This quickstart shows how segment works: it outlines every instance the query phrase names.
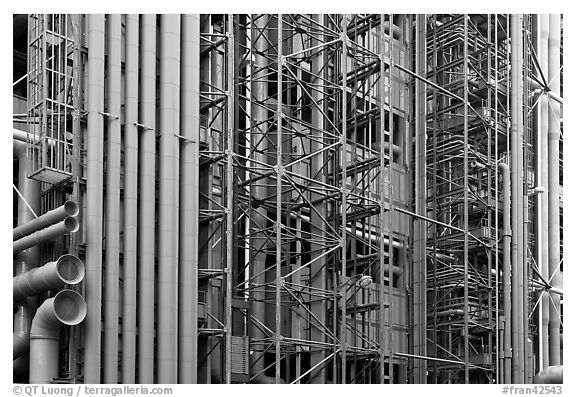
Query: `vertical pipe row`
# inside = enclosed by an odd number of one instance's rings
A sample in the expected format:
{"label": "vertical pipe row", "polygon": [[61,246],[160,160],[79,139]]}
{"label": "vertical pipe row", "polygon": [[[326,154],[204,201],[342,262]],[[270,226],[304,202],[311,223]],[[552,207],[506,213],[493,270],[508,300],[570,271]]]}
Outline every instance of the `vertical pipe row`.
{"label": "vertical pipe row", "polygon": [[284,58],[283,57],[283,15],[278,13],[277,44],[277,98],[276,119],[277,117],[276,154],[277,163],[276,170],[277,174],[276,187],[276,209],[275,232],[276,253],[275,284],[275,332],[274,336],[275,352],[275,380],[276,384],[280,384],[281,370],[281,354],[280,350],[281,344],[281,284],[282,248],[282,187],[283,168],[282,159],[283,111],[282,113],[283,95],[283,80],[282,75]]}
{"label": "vertical pipe row", "polygon": [[[561,289],[560,260],[560,190],[559,146],[560,138],[560,106],[558,102],[549,99],[548,118],[548,159],[549,185],[548,204],[549,226],[548,244],[549,254],[549,275],[551,279],[550,286]],[[560,94],[560,14],[550,14],[549,32],[548,77],[549,87],[552,93]],[[556,293],[551,295],[549,312],[550,316],[549,331],[550,342],[549,346],[550,354],[549,365],[558,365],[562,363],[560,351],[560,296]]]}
{"label": "vertical pipe row", "polygon": [[177,288],[178,274],[178,233],[179,189],[179,123],[180,111],[179,107],[180,79],[180,15],[162,15],[160,23],[160,93],[159,156],[159,189],[158,288],[158,322],[157,326],[158,346],[158,355],[157,362],[159,383],[177,383],[178,341],[178,292]]}
{"label": "vertical pipe row", "polygon": [[104,383],[118,383],[118,330],[119,280],[120,224],[120,174],[121,152],[121,125],[120,121],[121,99],[121,14],[108,14],[107,19],[107,37],[108,55],[106,88],[107,110],[109,114],[107,122],[106,174],[105,221],[105,275],[104,320],[104,371],[103,375]]}
{"label": "vertical pipe row", "polygon": [[197,383],[197,357],[198,299],[198,224],[199,158],[200,122],[199,118],[200,52],[200,32],[199,15],[182,15],[181,113],[181,129],[184,140],[181,150],[180,229],[180,255],[178,288],[179,292],[179,329],[178,333],[179,341],[179,383]]}
{"label": "vertical pipe row", "polygon": [[468,220],[469,209],[468,205],[469,201],[468,193],[469,195],[468,174],[469,170],[468,155],[468,66],[468,15],[464,15],[464,47],[463,51],[464,65],[463,75],[464,85],[463,134],[464,145],[463,168],[463,174],[464,197],[463,201],[464,209],[463,214],[464,244],[463,260],[464,262],[464,325],[463,332],[464,354],[464,384],[470,384],[469,374],[470,370],[469,356],[470,358],[469,345],[469,278],[469,246],[468,248],[469,238],[468,233],[469,227]]}
{"label": "vertical pipe row", "polygon": [[140,138],[140,158],[139,177],[140,183],[138,215],[140,221],[138,225],[138,251],[139,261],[138,284],[138,328],[138,383],[154,383],[154,285],[155,275],[154,271],[155,261],[155,203],[156,189],[155,185],[156,151],[156,141],[155,137],[156,125],[156,14],[142,14],[141,62],[140,93],[140,119],[143,126]]}
{"label": "vertical pipe row", "polygon": [[125,124],[124,128],[125,140],[125,155],[124,224],[123,239],[124,243],[123,258],[124,271],[122,341],[122,383],[135,384],[136,330],[136,320],[137,304],[136,300],[137,274],[138,202],[138,127],[138,74],[139,56],[138,52],[139,44],[139,16],[135,14],[126,14],[125,62]]}
{"label": "vertical pipe row", "polygon": [[511,374],[511,304],[510,300],[511,286],[510,282],[511,272],[510,251],[511,237],[510,212],[511,209],[510,204],[510,169],[508,165],[500,162],[499,167],[502,173],[503,217],[502,235],[503,241],[503,263],[502,267],[503,301],[504,326],[503,345],[504,358],[503,369],[504,376],[503,383],[512,383]]}
{"label": "vertical pipe row", "polygon": [[104,102],[104,60],[105,20],[103,14],[91,14],[87,16],[88,22],[87,32],[89,49],[88,56],[87,109],[88,113],[87,144],[87,161],[86,212],[85,216],[86,228],[86,271],[85,294],[87,306],[87,314],[85,330],[84,371],[84,377],[85,383],[100,383],[101,348],[102,264],[102,228],[103,184],[104,126],[102,113]]}
{"label": "vertical pipe row", "polygon": [[513,371],[512,383],[524,383],[524,344],[522,296],[523,284],[522,268],[523,268],[521,247],[523,239],[523,218],[522,201],[523,197],[522,176],[523,155],[522,142],[523,133],[522,98],[522,23],[522,16],[514,13],[511,17],[511,45],[512,49],[511,68],[511,90],[510,94],[511,100],[511,166],[512,194],[511,198],[512,210],[512,303],[513,310],[512,335],[513,355],[512,359]]}

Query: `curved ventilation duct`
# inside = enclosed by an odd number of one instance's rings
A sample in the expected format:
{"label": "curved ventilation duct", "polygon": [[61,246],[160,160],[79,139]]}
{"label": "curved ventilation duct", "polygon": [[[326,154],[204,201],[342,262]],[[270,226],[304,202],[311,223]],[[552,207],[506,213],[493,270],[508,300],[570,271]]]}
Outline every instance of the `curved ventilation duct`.
{"label": "curved ventilation duct", "polygon": [[62,290],[53,298],[49,298],[39,307],[33,320],[30,335],[30,383],[51,383],[52,379],[58,376],[58,366],[60,330],[62,325],[76,325],[82,322],[86,316],[87,311],[87,307],[83,297],[75,291],[69,290]]}

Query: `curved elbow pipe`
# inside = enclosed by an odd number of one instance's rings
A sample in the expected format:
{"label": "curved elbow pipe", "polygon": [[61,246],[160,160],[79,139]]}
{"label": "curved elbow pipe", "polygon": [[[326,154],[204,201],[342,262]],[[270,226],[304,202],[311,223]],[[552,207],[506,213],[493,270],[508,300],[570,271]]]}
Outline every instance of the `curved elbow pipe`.
{"label": "curved elbow pipe", "polygon": [[77,218],[69,217],[58,223],[17,240],[13,243],[13,255],[23,250],[53,239],[62,235],[76,232],[79,228],[79,224]]}
{"label": "curved elbow pipe", "polygon": [[553,365],[555,366],[550,366],[544,369],[537,374],[534,379],[534,383],[539,384],[563,384],[563,365]]}
{"label": "curved elbow pipe", "polygon": [[54,289],[60,288],[67,284],[72,285],[78,284],[83,280],[85,273],[85,267],[81,260],[73,255],[67,254],[62,256],[56,261],[51,262],[38,268],[34,268],[13,278],[13,300],[17,301],[26,297],[39,294]]}
{"label": "curved elbow pipe", "polygon": [[13,242],[37,231],[48,227],[68,217],[74,217],[78,215],[79,209],[77,203],[70,201],[66,201],[63,205],[40,216],[24,224],[13,229]]}
{"label": "curved elbow pipe", "polygon": [[76,292],[71,290],[65,290],[58,292],[54,298],[50,298],[44,301],[37,311],[32,323],[30,335],[30,383],[50,383],[52,379],[58,376],[58,365],[60,330],[62,325],[76,325],[82,322],[86,316],[87,310],[86,302],[82,296]]}

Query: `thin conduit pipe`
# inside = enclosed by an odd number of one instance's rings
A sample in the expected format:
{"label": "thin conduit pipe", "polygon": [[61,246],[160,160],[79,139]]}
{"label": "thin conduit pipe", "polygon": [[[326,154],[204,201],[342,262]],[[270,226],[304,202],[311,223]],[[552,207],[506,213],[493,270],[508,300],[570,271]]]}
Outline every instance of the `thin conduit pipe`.
{"label": "thin conduit pipe", "polygon": [[155,204],[156,190],[155,186],[156,150],[155,134],[156,120],[156,14],[143,14],[141,19],[142,23],[141,58],[141,88],[140,117],[141,123],[152,130],[145,129],[141,130],[140,163],[139,171],[140,187],[139,217],[138,250],[139,262],[138,283],[139,298],[138,307],[138,383],[154,383],[154,301],[155,289],[154,284],[155,276],[154,272],[155,258]]}
{"label": "thin conduit pipe", "polygon": [[[548,195],[549,189],[548,166],[548,99],[546,95],[542,95],[539,100],[539,112],[538,114],[540,123],[539,154],[539,178],[538,185],[543,187],[545,193],[537,195],[539,207],[539,225],[538,229],[539,233],[539,255],[540,273],[544,280],[548,281],[549,274],[548,247],[548,231],[549,227],[548,212]],[[548,335],[549,317],[549,296],[545,291],[542,295],[540,303],[539,352],[539,370],[549,367],[549,339]],[[548,50],[549,28],[549,14],[538,14],[539,39],[538,58],[542,72],[546,77],[548,74]]]}
{"label": "thin conduit pipe", "polygon": [[87,102],[88,117],[87,132],[87,179],[86,193],[87,199],[85,219],[86,225],[86,284],[85,292],[88,313],[85,326],[84,375],[85,383],[100,383],[101,349],[102,263],[102,236],[103,174],[104,125],[102,112],[104,100],[104,45],[105,27],[104,14],[89,14],[87,26],[88,45]]}
{"label": "thin conduit pipe", "polygon": [[178,261],[179,163],[179,144],[177,134],[179,135],[180,49],[180,15],[162,15],[160,23],[160,119],[159,142],[160,147],[159,186],[159,219],[158,260],[159,264],[158,277],[158,325],[157,329],[158,343],[158,383],[177,383],[178,368]]}
{"label": "thin conduit pipe", "polygon": [[510,206],[510,169],[508,165],[504,163],[500,163],[499,168],[502,174],[502,192],[503,200],[502,204],[503,212],[502,239],[503,237],[503,260],[502,271],[503,299],[504,333],[503,345],[504,359],[504,376],[503,383],[512,383],[511,372],[511,303],[510,299],[511,287],[510,281],[511,271],[511,259],[510,255],[511,243]]}
{"label": "thin conduit pipe", "polygon": [[182,89],[181,104],[181,129],[184,140],[181,149],[180,228],[180,255],[178,289],[179,293],[179,316],[178,320],[179,354],[178,359],[179,383],[197,383],[197,324],[198,311],[197,307],[198,285],[198,256],[199,158],[200,122],[199,118],[200,46],[200,26],[198,14],[189,15],[182,15],[182,46],[181,85]]}
{"label": "thin conduit pipe", "polygon": [[76,325],[82,322],[86,316],[87,310],[87,306],[83,297],[75,291],[69,290],[62,290],[54,298],[50,298],[44,301],[37,311],[32,323],[30,334],[30,383],[34,384],[39,383],[47,384],[52,383],[52,379],[58,377],[58,369],[60,329],[62,325]]}
{"label": "thin conduit pipe", "polygon": [[76,232],[79,227],[78,220],[73,217],[69,217],[60,222],[15,241],[13,244],[13,254],[17,254],[19,252],[28,248],[33,247],[42,243],[56,238],[63,235]]}
{"label": "thin conduit pipe", "polygon": [[74,217],[78,215],[79,209],[77,203],[70,201],[66,201],[63,205],[23,224],[13,229],[13,241],[17,240],[54,224],[68,217]]}
{"label": "thin conduit pipe", "polygon": [[121,123],[120,119],[121,107],[121,14],[108,14],[107,19],[107,41],[108,57],[106,87],[107,111],[110,115],[107,120],[107,146],[106,153],[107,159],[105,209],[105,236],[105,261],[106,265],[104,297],[104,354],[103,377],[104,383],[113,384],[118,383],[118,361],[119,353],[118,328],[119,284],[120,224],[120,177],[121,155]]}
{"label": "thin conduit pipe", "polygon": [[125,59],[125,119],[124,132],[125,136],[124,209],[124,230],[123,237],[124,241],[123,260],[124,273],[123,282],[122,358],[122,384],[134,384],[136,367],[136,317],[137,307],[136,296],[137,278],[138,196],[138,130],[136,124],[138,120],[138,68],[139,56],[138,52],[139,28],[139,16],[135,14],[126,14]]}
{"label": "thin conduit pipe", "polygon": [[523,154],[522,145],[522,119],[522,102],[520,96],[522,92],[522,21],[519,13],[511,16],[511,44],[512,50],[511,73],[511,141],[511,183],[512,193],[511,198],[512,214],[512,307],[514,311],[512,320],[512,345],[513,351],[512,364],[513,374],[512,383],[524,383],[524,344],[522,294],[522,270],[523,266],[522,259],[523,222],[523,211],[522,202],[523,198],[522,177]]}
{"label": "thin conduit pipe", "polygon": [[[559,197],[560,175],[559,157],[560,127],[559,123],[560,113],[560,106],[557,102],[549,101],[548,116],[549,121],[548,148],[549,193],[548,198],[549,232],[548,238],[549,260],[549,274],[552,275],[551,286],[555,288],[561,288],[561,273],[557,268],[560,263],[560,201]],[[549,32],[548,77],[551,92],[560,92],[560,35],[560,14],[550,14]],[[560,309],[560,297],[555,294],[550,297],[550,310],[549,335],[550,339],[549,350],[550,355],[549,364],[553,366],[562,364],[560,333],[560,318],[558,313]]]}

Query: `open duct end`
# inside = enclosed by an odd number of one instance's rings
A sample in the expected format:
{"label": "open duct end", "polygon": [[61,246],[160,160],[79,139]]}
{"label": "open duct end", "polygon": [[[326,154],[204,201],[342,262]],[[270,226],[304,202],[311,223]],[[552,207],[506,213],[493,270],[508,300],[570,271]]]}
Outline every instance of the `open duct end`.
{"label": "open duct end", "polygon": [[77,219],[73,217],[67,217],[64,221],[64,225],[67,231],[69,231],[71,233],[75,233],[79,228],[79,223]]}
{"label": "open duct end", "polygon": [[56,267],[58,276],[62,282],[71,285],[75,285],[79,283],[83,280],[85,273],[85,269],[84,265],[80,259],[73,255],[67,254],[61,256],[57,261]]}
{"label": "open duct end", "polygon": [[66,201],[63,206],[64,207],[64,211],[69,217],[73,217],[77,216],[79,212],[79,208],[77,203],[73,201]]}
{"label": "open duct end", "polygon": [[74,291],[70,290],[63,290],[58,293],[54,299],[54,312],[59,321],[66,325],[76,325],[82,322],[86,316],[87,312],[87,306],[85,301],[81,295]]}

